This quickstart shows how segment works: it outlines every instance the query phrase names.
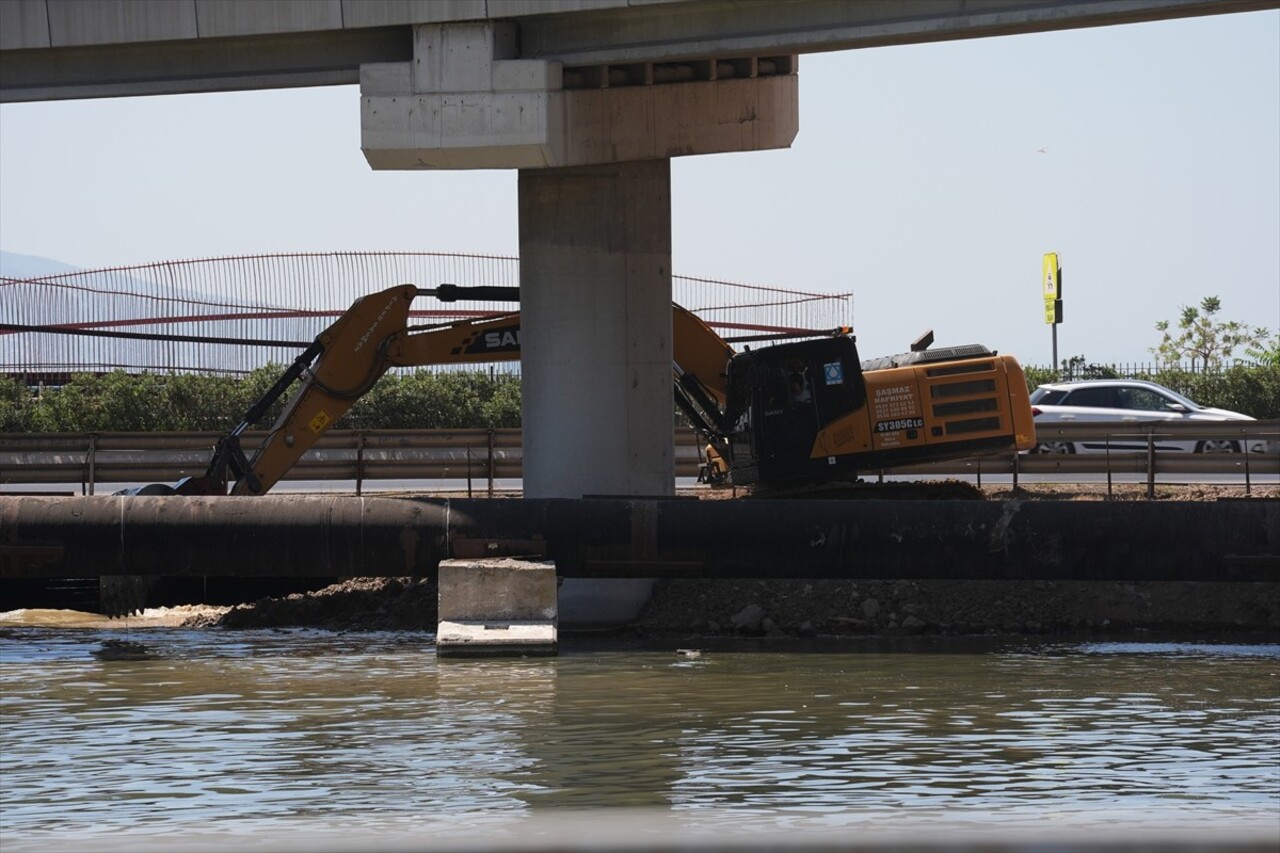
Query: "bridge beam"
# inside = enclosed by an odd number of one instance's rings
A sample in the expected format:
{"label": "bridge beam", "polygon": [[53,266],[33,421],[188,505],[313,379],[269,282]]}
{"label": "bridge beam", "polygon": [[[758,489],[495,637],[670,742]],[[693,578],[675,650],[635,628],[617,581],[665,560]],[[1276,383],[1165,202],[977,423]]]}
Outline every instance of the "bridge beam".
{"label": "bridge beam", "polygon": [[361,66],[362,149],[372,168],[393,170],[561,167],[789,147],[798,130],[798,82],[794,55],[720,62],[708,59],[671,67],[644,63],[576,69],[567,76],[559,60],[519,58],[515,23],[490,21],[413,26],[413,59],[406,62],[374,63]]}

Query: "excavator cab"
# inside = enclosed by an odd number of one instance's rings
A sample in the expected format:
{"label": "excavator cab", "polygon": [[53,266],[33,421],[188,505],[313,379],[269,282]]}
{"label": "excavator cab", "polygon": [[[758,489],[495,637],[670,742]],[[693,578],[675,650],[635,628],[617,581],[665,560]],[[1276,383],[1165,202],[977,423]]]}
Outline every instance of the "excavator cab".
{"label": "excavator cab", "polygon": [[864,407],[866,400],[866,386],[853,336],[840,335],[783,344],[738,353],[730,361],[727,374],[727,412],[731,478],[735,484],[800,480],[821,476],[827,459],[814,449],[820,432],[831,423]]}

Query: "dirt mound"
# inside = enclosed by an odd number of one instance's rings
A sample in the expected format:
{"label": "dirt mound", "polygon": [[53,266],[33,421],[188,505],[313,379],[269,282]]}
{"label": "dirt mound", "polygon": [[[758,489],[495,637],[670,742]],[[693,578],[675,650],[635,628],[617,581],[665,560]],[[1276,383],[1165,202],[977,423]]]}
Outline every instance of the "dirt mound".
{"label": "dirt mound", "polygon": [[396,578],[351,578],[313,592],[264,598],[252,603],[239,605],[219,614],[201,614],[185,622],[182,627],[244,629],[283,627],[313,627],[337,630],[417,630],[434,632],[437,624],[437,587],[433,579],[400,577]]}

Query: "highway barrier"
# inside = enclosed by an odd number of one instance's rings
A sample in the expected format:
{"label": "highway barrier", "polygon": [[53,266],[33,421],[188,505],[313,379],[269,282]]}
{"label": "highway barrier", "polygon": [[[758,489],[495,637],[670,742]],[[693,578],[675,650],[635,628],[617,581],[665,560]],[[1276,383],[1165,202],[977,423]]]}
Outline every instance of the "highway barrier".
{"label": "highway barrier", "polygon": [[[1104,443],[1147,448],[1072,454],[1008,454],[864,472],[864,479],[909,475],[928,478],[1003,476],[1040,475],[1144,475],[1151,489],[1160,475],[1239,475],[1246,485],[1280,483],[1280,420],[1216,422],[1162,422],[1128,425],[1057,424],[1039,430],[1041,440]],[[522,475],[522,435],[520,429],[336,431],[327,432],[284,478],[291,481],[351,481],[355,495],[380,480],[464,481],[469,496],[478,491],[493,496],[497,480],[518,480]],[[94,494],[98,486],[126,483],[175,483],[185,477],[203,474],[220,432],[149,433],[103,432],[97,433],[0,434],[0,488],[8,484],[77,486],[83,494]],[[1156,451],[1156,444],[1163,440],[1194,441],[1225,438],[1265,451],[1242,453],[1193,453]],[[703,460],[701,446],[690,429],[675,430],[675,476],[695,477]],[[266,431],[247,431],[241,438],[247,451],[263,442]],[[587,464],[587,460],[569,460],[567,464]]]}

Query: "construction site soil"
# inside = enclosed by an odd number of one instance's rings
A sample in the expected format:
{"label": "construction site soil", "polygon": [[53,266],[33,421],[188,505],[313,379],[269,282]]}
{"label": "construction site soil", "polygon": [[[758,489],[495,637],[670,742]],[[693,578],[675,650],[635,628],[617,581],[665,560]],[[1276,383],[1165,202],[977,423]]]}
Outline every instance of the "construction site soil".
{"label": "construction site soil", "polygon": [[[637,619],[619,632],[628,636],[681,639],[725,637],[809,637],[863,635],[1100,633],[1110,635],[1152,631],[1259,632],[1280,637],[1280,583],[1007,581],[941,580],[918,581],[814,580],[780,578],[765,580],[670,579],[657,582],[651,601]],[[183,627],[240,629],[304,627],[364,631],[408,630],[433,632],[436,627],[436,587],[432,580],[409,578],[354,578],[312,592],[269,598],[230,608],[200,608],[179,622]],[[1148,500],[1146,486],[1117,486],[1109,497],[1106,486],[1036,486],[1013,493],[1007,486],[983,489],[986,500]],[[1154,500],[1208,501],[1245,498],[1243,488],[1215,486],[1158,486]],[[1280,499],[1280,486],[1252,487],[1250,499]]]}

